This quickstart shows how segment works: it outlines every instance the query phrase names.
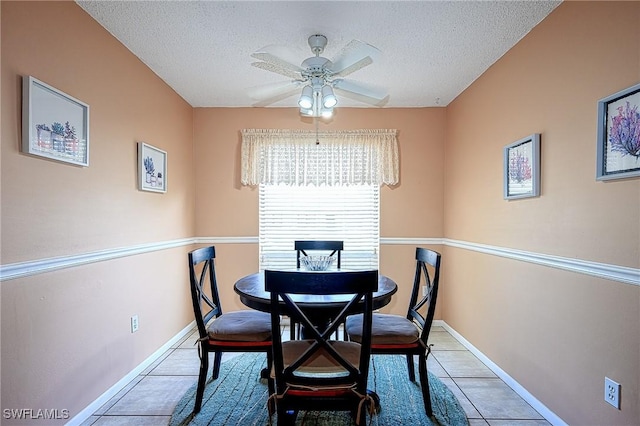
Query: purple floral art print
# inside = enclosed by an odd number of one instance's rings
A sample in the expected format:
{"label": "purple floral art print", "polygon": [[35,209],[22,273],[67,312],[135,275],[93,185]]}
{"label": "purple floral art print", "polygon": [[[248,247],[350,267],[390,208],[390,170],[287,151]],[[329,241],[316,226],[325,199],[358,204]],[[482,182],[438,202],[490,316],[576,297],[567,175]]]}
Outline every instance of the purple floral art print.
{"label": "purple floral art print", "polygon": [[637,161],[640,156],[640,115],[637,104],[633,106],[627,101],[625,106],[619,106],[617,109],[617,114],[611,118],[611,125],[609,129],[609,141],[612,151],[620,152],[622,156],[629,155],[635,157]]}
{"label": "purple floral art print", "polygon": [[540,134],[534,134],[508,145],[504,149],[504,199],[511,199],[533,197],[539,196],[540,192]]}
{"label": "purple floral art print", "polygon": [[599,180],[640,176],[640,84],[599,101],[598,107],[599,119],[598,144],[598,165],[597,176]]}

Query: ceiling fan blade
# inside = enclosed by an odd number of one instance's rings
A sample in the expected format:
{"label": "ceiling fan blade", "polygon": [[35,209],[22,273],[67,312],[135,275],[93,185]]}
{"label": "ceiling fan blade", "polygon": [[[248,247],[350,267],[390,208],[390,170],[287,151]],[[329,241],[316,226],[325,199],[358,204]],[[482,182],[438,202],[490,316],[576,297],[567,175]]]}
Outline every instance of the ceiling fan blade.
{"label": "ceiling fan blade", "polygon": [[279,95],[253,103],[252,106],[257,107],[265,107],[273,104],[279,101],[283,100],[292,96],[299,93],[295,90],[287,93],[283,93]]}
{"label": "ceiling fan blade", "polygon": [[247,93],[253,100],[262,100],[297,90],[300,86],[302,82],[295,80],[283,81],[251,87],[247,89]]}
{"label": "ceiling fan blade", "polygon": [[301,74],[287,67],[283,67],[277,64],[269,62],[253,62],[251,65],[258,68],[285,76],[293,79],[297,79],[301,78]]}
{"label": "ceiling fan blade", "polygon": [[297,80],[290,81],[285,81],[256,86],[247,89],[247,93],[250,97],[259,102],[257,102],[252,105],[258,107],[267,106],[276,102],[287,98],[295,94],[297,94],[302,82]]}
{"label": "ceiling fan blade", "polygon": [[[288,48],[282,46],[272,45],[271,46],[267,46],[251,54],[251,57],[260,60],[277,67],[280,69],[288,70],[300,77],[300,73],[303,69],[297,64],[297,55]],[[268,70],[267,68],[262,68]]]}
{"label": "ceiling fan blade", "polygon": [[299,65],[300,61],[299,58],[305,54],[300,49],[296,49],[280,45],[268,45],[254,52],[251,56],[258,59],[269,61],[260,57],[265,55],[271,58],[275,58],[279,61],[283,61],[295,67]]}
{"label": "ceiling fan blade", "polygon": [[366,57],[354,63],[348,67],[335,74],[332,74],[332,77],[343,77],[348,75],[371,64],[372,64],[373,60],[370,56],[366,56]]}
{"label": "ceiling fan blade", "polygon": [[340,95],[365,103],[376,106],[383,106],[388,102],[389,96],[384,89],[360,83],[356,83],[348,80],[340,79],[334,81],[333,86]]}
{"label": "ceiling fan blade", "polygon": [[[335,74],[339,74],[358,63],[367,57],[369,57],[371,61],[370,63],[378,59],[381,54],[380,50],[370,44],[354,39],[345,46],[342,50],[332,61],[333,65],[332,69]],[[360,67],[366,66],[368,63]]]}

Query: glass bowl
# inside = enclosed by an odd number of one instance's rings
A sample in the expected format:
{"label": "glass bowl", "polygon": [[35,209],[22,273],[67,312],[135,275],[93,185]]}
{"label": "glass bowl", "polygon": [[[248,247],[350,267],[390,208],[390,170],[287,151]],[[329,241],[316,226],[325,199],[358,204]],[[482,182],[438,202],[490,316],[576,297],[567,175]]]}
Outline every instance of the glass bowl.
{"label": "glass bowl", "polygon": [[312,271],[326,271],[332,264],[335,259],[333,256],[325,256],[318,255],[314,256],[305,256],[300,258],[300,262],[302,267],[307,270]]}

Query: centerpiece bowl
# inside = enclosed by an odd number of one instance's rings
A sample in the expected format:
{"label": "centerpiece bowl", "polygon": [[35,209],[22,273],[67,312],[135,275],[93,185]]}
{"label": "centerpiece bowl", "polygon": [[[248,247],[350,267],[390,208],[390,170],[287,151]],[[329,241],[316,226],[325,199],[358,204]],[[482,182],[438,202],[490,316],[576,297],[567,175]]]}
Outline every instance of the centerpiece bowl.
{"label": "centerpiece bowl", "polygon": [[313,255],[315,256],[305,256],[300,258],[300,262],[303,268],[310,271],[326,271],[332,264],[335,257],[329,256]]}

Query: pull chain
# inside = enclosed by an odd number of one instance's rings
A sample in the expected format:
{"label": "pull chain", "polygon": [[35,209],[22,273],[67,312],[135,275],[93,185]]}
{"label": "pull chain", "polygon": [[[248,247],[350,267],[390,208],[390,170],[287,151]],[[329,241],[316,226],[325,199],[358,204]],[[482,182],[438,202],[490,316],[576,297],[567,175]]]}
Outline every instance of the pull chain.
{"label": "pull chain", "polygon": [[316,136],[316,145],[319,145],[318,128],[318,119],[316,116],[314,119],[315,124]]}

